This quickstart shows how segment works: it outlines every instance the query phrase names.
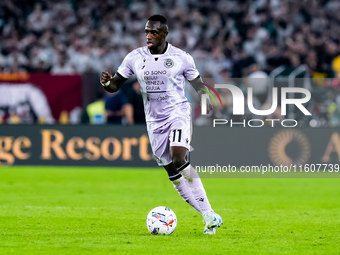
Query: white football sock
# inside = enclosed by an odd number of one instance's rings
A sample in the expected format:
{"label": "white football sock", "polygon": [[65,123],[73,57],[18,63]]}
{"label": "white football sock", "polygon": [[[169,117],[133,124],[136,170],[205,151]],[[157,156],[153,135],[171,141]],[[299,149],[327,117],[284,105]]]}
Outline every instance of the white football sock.
{"label": "white football sock", "polygon": [[187,185],[191,190],[194,196],[200,207],[202,214],[202,215],[207,212],[212,211],[213,211],[206,194],[206,192],[203,185],[199,175],[198,174],[194,168],[190,165],[188,165],[185,169],[181,171],[182,176],[184,177]]}
{"label": "white football sock", "polygon": [[185,179],[182,177],[180,177],[180,178],[173,181],[172,180],[173,185],[183,199],[185,201],[191,205],[193,207],[199,212],[202,214],[201,208],[195,198],[190,188],[186,183]]}

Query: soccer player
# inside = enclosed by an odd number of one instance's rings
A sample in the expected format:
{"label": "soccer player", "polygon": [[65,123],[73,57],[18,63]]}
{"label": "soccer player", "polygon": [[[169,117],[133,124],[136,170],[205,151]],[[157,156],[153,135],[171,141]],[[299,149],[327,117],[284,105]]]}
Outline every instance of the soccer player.
{"label": "soccer player", "polygon": [[[195,66],[193,58],[188,54],[180,49],[175,47],[166,41],[168,33],[167,19],[161,15],[153,15],[148,20],[145,26],[145,34],[148,46],[138,48],[129,53],[125,58],[114,75],[107,71],[101,73],[101,83],[108,92],[116,92],[132,74],[136,75],[141,87],[141,92],[143,96],[144,108],[149,138],[153,153],[159,165],[164,167],[175,188],[185,201],[203,215],[204,230],[204,234],[214,234],[223,222],[221,217],[212,210],[204,188],[198,174],[187,160],[190,149],[191,131],[191,107],[185,95],[185,78],[198,90],[196,84],[202,84],[202,80]],[[207,109],[213,108],[209,102]]]}

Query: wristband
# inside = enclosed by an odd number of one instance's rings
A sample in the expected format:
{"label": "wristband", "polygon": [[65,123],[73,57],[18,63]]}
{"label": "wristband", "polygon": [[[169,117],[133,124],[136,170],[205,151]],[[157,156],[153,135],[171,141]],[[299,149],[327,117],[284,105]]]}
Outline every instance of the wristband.
{"label": "wristband", "polygon": [[102,85],[102,86],[106,87],[110,85],[110,79],[109,81],[105,83],[101,83]]}

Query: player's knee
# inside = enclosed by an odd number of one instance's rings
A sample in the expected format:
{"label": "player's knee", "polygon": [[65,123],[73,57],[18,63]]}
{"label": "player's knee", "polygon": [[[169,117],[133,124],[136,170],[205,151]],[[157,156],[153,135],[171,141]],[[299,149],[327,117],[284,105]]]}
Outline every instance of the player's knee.
{"label": "player's knee", "polygon": [[183,166],[186,162],[184,158],[173,157],[172,162],[173,160],[173,163],[176,168],[177,169],[178,169]]}

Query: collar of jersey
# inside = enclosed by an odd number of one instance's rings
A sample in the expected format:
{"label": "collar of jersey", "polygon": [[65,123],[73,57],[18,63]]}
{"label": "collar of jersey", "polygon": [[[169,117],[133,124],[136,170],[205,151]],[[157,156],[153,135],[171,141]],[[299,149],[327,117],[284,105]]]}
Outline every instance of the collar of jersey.
{"label": "collar of jersey", "polygon": [[161,54],[152,54],[149,49],[147,49],[150,55],[157,58],[158,57],[159,57],[167,53],[168,52],[171,45],[171,44],[167,42],[167,47],[165,52]]}

